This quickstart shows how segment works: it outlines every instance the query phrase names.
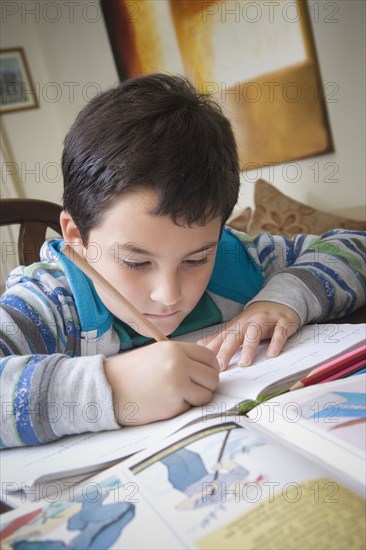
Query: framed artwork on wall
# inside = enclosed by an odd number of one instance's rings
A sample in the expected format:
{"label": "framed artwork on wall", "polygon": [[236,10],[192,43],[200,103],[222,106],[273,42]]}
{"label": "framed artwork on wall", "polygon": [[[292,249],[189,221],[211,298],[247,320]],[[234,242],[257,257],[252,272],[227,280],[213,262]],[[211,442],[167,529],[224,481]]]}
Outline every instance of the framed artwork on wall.
{"label": "framed artwork on wall", "polygon": [[39,106],[34,85],[31,76],[23,48],[13,48],[9,49],[0,49],[0,113],[2,114],[40,107]]}
{"label": "framed artwork on wall", "polygon": [[[262,166],[283,163],[334,151],[325,98],[307,4],[301,0],[294,0],[287,2],[212,0],[151,0],[147,2],[143,0],[100,0],[120,80],[136,75],[158,72],[183,74],[192,81],[199,90],[213,95],[231,122],[237,141],[241,169],[247,170]],[[327,95],[331,98],[335,91],[327,88]]]}

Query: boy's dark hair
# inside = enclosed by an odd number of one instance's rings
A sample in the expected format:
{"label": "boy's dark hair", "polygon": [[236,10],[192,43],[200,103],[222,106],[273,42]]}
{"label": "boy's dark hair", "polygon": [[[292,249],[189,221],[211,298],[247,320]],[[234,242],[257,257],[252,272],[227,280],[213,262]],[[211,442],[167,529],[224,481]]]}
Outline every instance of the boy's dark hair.
{"label": "boy's dark hair", "polygon": [[148,188],[156,191],[158,198],[157,206],[152,213],[156,215],[169,215],[175,223],[194,224],[203,224],[217,216],[221,216],[224,224],[237,201],[239,186],[239,169],[236,145],[230,123],[224,116],[220,108],[209,96],[201,94],[183,77],[160,74],[149,75],[131,78],[93,98],[80,112],[65,139],[62,163],[64,182],[64,209],[69,212],[80,231],[84,244],[88,241],[89,231],[102,221],[105,213],[125,191]]}

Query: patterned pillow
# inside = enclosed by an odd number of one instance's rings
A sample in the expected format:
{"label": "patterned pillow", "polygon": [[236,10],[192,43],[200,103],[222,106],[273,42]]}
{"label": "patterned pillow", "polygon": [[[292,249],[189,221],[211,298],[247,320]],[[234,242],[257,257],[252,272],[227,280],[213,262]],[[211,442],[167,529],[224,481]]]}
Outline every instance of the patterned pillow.
{"label": "patterned pillow", "polygon": [[301,233],[305,233],[319,235],[331,229],[340,228],[358,230],[366,230],[366,222],[349,219],[341,216],[326,213],[303,204],[289,197],[282,193],[272,185],[261,179],[255,183],[255,209],[251,216],[247,208],[241,213],[245,222],[240,228],[240,215],[236,216],[229,224],[236,229],[246,232],[252,235],[256,235],[261,232],[267,232],[276,235],[285,235],[291,238],[294,234]]}
{"label": "patterned pillow", "polygon": [[249,233],[249,226],[252,216],[252,208],[247,207],[232,217],[228,220],[227,225],[237,230],[242,232]]}

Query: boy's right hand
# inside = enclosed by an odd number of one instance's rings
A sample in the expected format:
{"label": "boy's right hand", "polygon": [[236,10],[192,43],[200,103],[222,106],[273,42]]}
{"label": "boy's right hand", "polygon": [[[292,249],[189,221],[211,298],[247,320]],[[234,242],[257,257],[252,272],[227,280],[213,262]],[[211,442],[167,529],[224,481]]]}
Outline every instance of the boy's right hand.
{"label": "boy's right hand", "polygon": [[139,425],[173,417],[187,410],[192,406],[200,406],[210,401],[213,393],[219,382],[219,365],[215,355],[210,349],[191,343],[164,341],[152,344],[123,354],[110,357],[105,359],[104,366],[105,373],[112,390],[116,419],[121,425]]}

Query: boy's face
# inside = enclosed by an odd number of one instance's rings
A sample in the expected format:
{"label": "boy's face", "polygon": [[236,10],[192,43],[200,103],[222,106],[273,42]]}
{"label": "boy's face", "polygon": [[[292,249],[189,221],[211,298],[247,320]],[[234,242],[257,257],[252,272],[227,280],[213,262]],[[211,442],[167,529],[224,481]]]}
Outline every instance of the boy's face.
{"label": "boy's face", "polygon": [[[203,226],[182,227],[175,224],[169,217],[153,215],[149,213],[156,206],[156,194],[150,190],[141,190],[128,193],[118,200],[106,213],[102,223],[90,231],[87,249],[84,253],[91,264],[141,312],[166,335],[171,334],[194,308],[205,291],[213,268],[222,221],[219,216]],[[125,311],[122,315],[114,301],[101,289],[96,287],[99,296],[109,310],[126,323],[131,324],[136,331],[147,336],[142,327],[137,326]],[[93,261],[98,254],[98,259]]]}

